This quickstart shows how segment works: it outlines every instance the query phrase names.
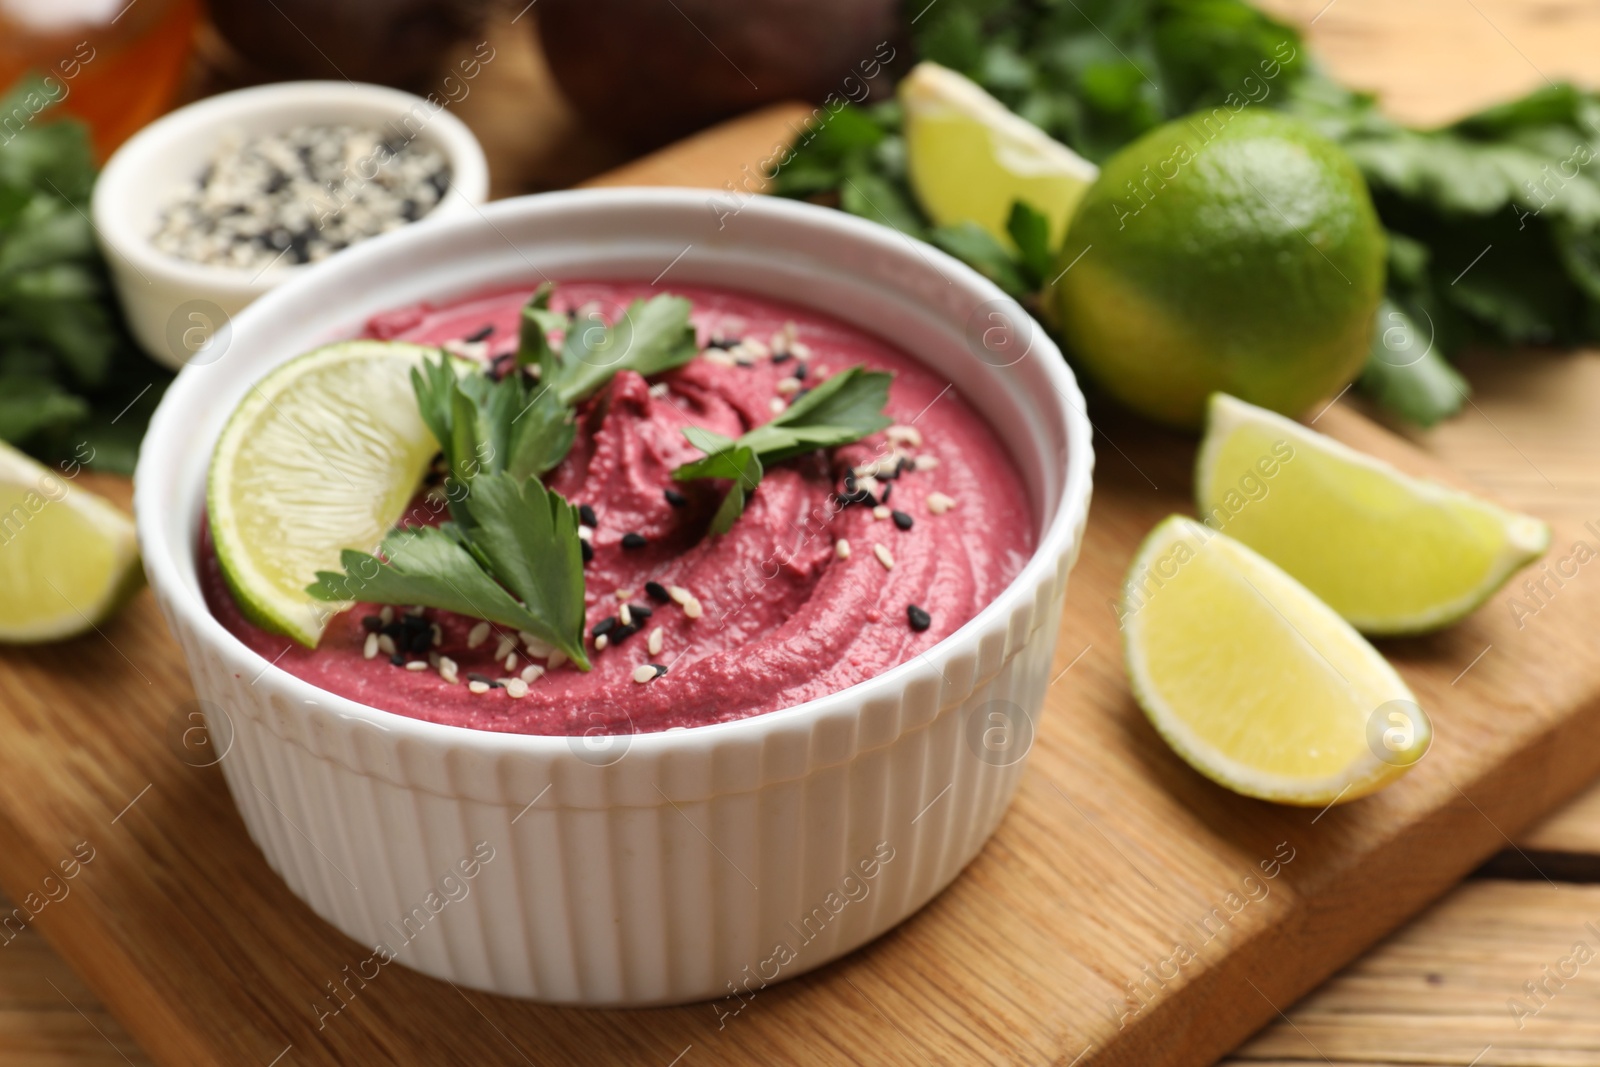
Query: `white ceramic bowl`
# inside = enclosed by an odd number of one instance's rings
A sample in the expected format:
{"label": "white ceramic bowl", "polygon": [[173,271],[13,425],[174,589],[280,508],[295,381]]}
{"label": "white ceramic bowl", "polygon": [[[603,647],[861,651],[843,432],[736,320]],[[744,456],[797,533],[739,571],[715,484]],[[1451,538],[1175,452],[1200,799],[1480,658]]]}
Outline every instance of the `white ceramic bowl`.
{"label": "white ceramic bowl", "polygon": [[174,368],[184,365],[199,347],[196,339],[224,331],[229,318],[270,289],[309,270],[312,265],[287,265],[263,271],[215,267],[179,259],[155,249],[151,241],[161,211],[176,193],[201,173],[225,134],[258,135],[309,123],[349,123],[386,128],[394,122],[420,143],[438,150],[451,162],[451,190],[421,224],[475,213],[488,195],[488,171],[482,148],[470,130],[446,109],[412,94],[374,85],[331,81],[278,83],[216,95],[176,110],[141,130],[114,153],[99,176],[92,198],[91,217],[134,339],[156,360]]}
{"label": "white ceramic bowl", "polygon": [[[641,1005],[726,996],[736,987],[794,976],[853,949],[903,920],[947,885],[990,837],[1016,788],[1047,686],[1069,570],[1077,557],[1091,492],[1091,431],[1075,381],[1056,348],[1021,310],[984,278],[934,249],[840,212],[758,196],[720,228],[703,192],[619,189],[556,193],[493,203],[479,217],[402,230],[352,249],[262,298],[237,318],[231,348],[208,365],[185,368],[162,401],[144,443],[136,476],[135,512],[149,580],[186,655],[228,783],[253,839],[293,890],[339,930],[433,976],[498,993],[586,1005]],[[670,281],[723,286],[797,302],[893,339],[952,381],[994,426],[1017,460],[1037,514],[1038,549],[1014,582],[964,627],[926,653],[852,688],[787,710],[702,728],[608,739],[505,735],[415,721],[330,694],[270,665],[227,632],[204,606],[195,557],[210,451],[235,403],[269,368],[319,343],[354,334],[371,313],[541,278],[654,279],[671,263]]]}

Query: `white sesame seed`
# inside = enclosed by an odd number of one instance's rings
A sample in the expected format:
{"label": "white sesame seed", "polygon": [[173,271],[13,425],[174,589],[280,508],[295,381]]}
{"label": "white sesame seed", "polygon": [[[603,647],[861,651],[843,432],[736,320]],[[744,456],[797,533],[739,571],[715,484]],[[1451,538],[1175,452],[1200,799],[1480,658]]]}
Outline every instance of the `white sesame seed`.
{"label": "white sesame seed", "polygon": [[499,660],[505,659],[507,655],[513,653],[516,647],[516,643],[514,639],[506,635],[501,635],[494,655],[494,659]]}
{"label": "white sesame seed", "polygon": [[923,443],[922,433],[914,426],[902,424],[895,424],[888,427],[884,432],[887,440],[893,444],[919,448]]}
{"label": "white sesame seed", "polygon": [[956,506],[956,500],[944,493],[935,491],[929,494],[926,499],[927,508],[932,515],[942,515]]}
{"label": "white sesame seed", "polygon": [[663,398],[667,396],[670,388],[666,382],[659,382],[650,386],[648,391],[651,396],[655,398]]}
{"label": "white sesame seed", "polygon": [[473,680],[468,683],[468,688],[471,693],[475,695],[481,695],[487,693],[492,686],[482,681]]}
{"label": "white sesame seed", "polygon": [[774,414],[780,414],[785,410],[786,406],[785,401],[780,397],[775,396],[769,399],[769,410]]}
{"label": "white sesame seed", "polygon": [[672,585],[667,587],[669,597],[675,602],[681,606],[685,605],[690,600],[694,599],[688,590],[681,586]]}
{"label": "white sesame seed", "polygon": [[394,617],[394,612],[392,606],[384,605],[380,611],[380,619],[383,624],[387,625],[393,621]]}
{"label": "white sesame seed", "polygon": [[602,634],[594,638],[594,647],[597,653],[604,650],[609,646],[609,638],[607,634]]}
{"label": "white sesame seed", "polygon": [[632,621],[632,613],[629,605],[625,603],[619,608],[618,617],[619,622],[624,626],[631,625]]}
{"label": "white sesame seed", "polygon": [[524,643],[525,652],[530,658],[547,659],[551,656],[553,649],[548,643],[532,635],[521,633]]}
{"label": "white sesame seed", "polygon": [[647,653],[653,657],[660,655],[664,644],[664,634],[662,628],[658,626],[651,630],[647,643]]}
{"label": "white sesame seed", "polygon": [[506,656],[503,662],[504,669],[508,672],[513,672],[517,669],[518,657],[514,651]]}
{"label": "white sesame seed", "polygon": [[593,537],[592,530],[583,524],[578,527],[578,535],[581,540],[592,543]]}
{"label": "white sesame seed", "polygon": [[436,652],[430,651],[427,656],[427,661],[429,666],[434,669],[438,669],[440,665],[441,659],[440,654]]}
{"label": "white sesame seed", "polygon": [[785,377],[777,382],[775,388],[779,394],[787,396],[796,393],[802,388],[802,384],[799,379],[792,377]]}
{"label": "white sesame seed", "polygon": [[934,469],[939,466],[939,461],[937,457],[930,455],[918,455],[914,461],[914,466],[917,471],[928,471]]}
{"label": "white sesame seed", "polygon": [[789,338],[787,334],[781,332],[772,334],[769,342],[771,351],[775,355],[782,355],[788,353]]}
{"label": "white sesame seed", "polygon": [[405,668],[409,671],[414,671],[418,672],[428,670],[430,666],[425,660],[412,660],[406,663]]}
{"label": "white sesame seed", "polygon": [[548,670],[554,670],[562,666],[567,662],[568,658],[567,654],[562,650],[554,648],[548,658],[547,667]]}
{"label": "white sesame seed", "polygon": [[435,647],[443,644],[443,633],[442,629],[438,623],[430,623],[431,643]]}
{"label": "white sesame seed", "polygon": [[475,649],[487,639],[491,631],[491,625],[486,621],[481,621],[472,627],[468,634],[467,645],[469,649]]}
{"label": "white sesame seed", "polygon": [[454,660],[446,656],[441,656],[437,668],[438,672],[443,680],[451,684],[455,684],[459,681],[458,666]]}
{"label": "white sesame seed", "polygon": [[686,617],[692,620],[699,619],[703,613],[703,609],[701,603],[696,599],[691,597],[683,606],[684,613]]}
{"label": "white sesame seed", "polygon": [[420,605],[414,605],[406,608],[406,614],[409,616],[421,616],[425,610],[424,606]]}
{"label": "white sesame seed", "polygon": [[771,352],[767,345],[755,338],[747,337],[742,342],[740,347],[744,349],[755,359],[765,359],[769,357]]}
{"label": "white sesame seed", "polygon": [[637,683],[644,684],[653,681],[657,676],[657,671],[654,665],[650,664],[642,664],[634,669],[632,676],[633,680]]}
{"label": "white sesame seed", "polygon": [[885,505],[878,505],[873,508],[872,512],[874,519],[882,521],[889,518],[890,514],[890,509]]}
{"label": "white sesame seed", "polygon": [[392,656],[396,654],[398,650],[392,637],[386,634],[377,634],[377,650],[386,656]]}
{"label": "white sesame seed", "polygon": [[528,684],[520,678],[508,678],[501,683],[511,699],[520,699],[525,697],[529,690]]}
{"label": "white sesame seed", "polygon": [[796,340],[791,342],[789,346],[790,353],[796,358],[802,361],[810,360],[812,353],[811,349],[804,343]]}
{"label": "white sesame seed", "polygon": [[875,543],[873,547],[874,554],[878,560],[886,570],[892,570],[895,562],[892,555],[888,549],[881,544]]}
{"label": "white sesame seed", "polygon": [[736,364],[734,359],[723,350],[719,349],[708,349],[702,353],[702,357],[707,361],[717,365],[730,367]]}
{"label": "white sesame seed", "polygon": [[531,664],[523,669],[520,673],[519,679],[524,682],[530,684],[536,681],[544,675],[545,669],[539,665]]}
{"label": "white sesame seed", "polygon": [[618,601],[625,601],[631,598],[633,594],[633,590],[629,588],[620,588],[615,591],[614,595]]}
{"label": "white sesame seed", "polygon": [[844,539],[838,539],[835,544],[835,554],[838,559],[843,560],[849,559],[851,555],[851,547],[849,541]]}
{"label": "white sesame seed", "polygon": [[865,476],[858,476],[856,484],[858,490],[865,490],[870,493],[877,494],[881,488],[881,484],[875,476],[869,474]]}
{"label": "white sesame seed", "polygon": [[363,647],[363,655],[365,659],[370,660],[376,657],[379,649],[379,634],[375,633],[367,633]]}

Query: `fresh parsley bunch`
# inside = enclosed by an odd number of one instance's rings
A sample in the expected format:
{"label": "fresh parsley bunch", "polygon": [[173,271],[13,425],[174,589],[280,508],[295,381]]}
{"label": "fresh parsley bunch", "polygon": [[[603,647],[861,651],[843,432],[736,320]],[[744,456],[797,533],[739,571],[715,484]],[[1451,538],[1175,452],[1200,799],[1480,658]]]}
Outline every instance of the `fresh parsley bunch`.
{"label": "fresh parsley bunch", "polygon": [[49,95],[36,79],[25,79],[0,99],[0,116],[35,115],[25,126],[0,128],[0,439],[22,446],[48,460],[70,453],[101,468],[130,473],[145,423],[171,376],[138,353],[125,330],[87,214],[95,173],[87,129],[80,122],[34,113]]}

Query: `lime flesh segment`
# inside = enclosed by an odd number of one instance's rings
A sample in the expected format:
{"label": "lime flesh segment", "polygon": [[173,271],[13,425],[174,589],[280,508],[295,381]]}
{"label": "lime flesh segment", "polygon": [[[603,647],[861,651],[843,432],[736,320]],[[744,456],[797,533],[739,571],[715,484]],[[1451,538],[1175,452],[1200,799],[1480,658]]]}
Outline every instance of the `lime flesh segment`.
{"label": "lime flesh segment", "polygon": [[1480,605],[1520,569],[1547,550],[1551,533],[1543,521],[1507,510],[1463,492],[1403,474],[1391,466],[1278,415],[1221,393],[1209,402],[1207,431],[1198,456],[1195,484],[1198,510],[1203,521],[1255,549],[1299,580],[1359,630],[1374,635],[1416,634],[1454,623]]}
{"label": "lime flesh segment", "polygon": [[1048,217],[1051,248],[1059,246],[1074,208],[1098,175],[1098,168],[1008,109],[971,80],[938,64],[922,61],[901,82],[897,91],[904,110],[908,176],[921,206],[939,226],[972,221],[1008,246],[1012,243],[1005,226],[1013,201],[1023,200]]}
{"label": "lime flesh segment", "polygon": [[[1426,751],[1432,732],[1411,693],[1395,671],[1365,639],[1299,583],[1247,547],[1192,520],[1174,515],[1156,527],[1140,548],[1125,580],[1121,610],[1127,669],[1135,697],[1159,733],[1196,770],[1238,793],[1276,802],[1314,806],[1349,801],[1372,792],[1405,772]],[[1383,732],[1397,720],[1408,728],[1399,742]],[[1398,707],[1404,719],[1389,718]]]}
{"label": "lime flesh segment", "polygon": [[256,624],[314,648],[335,606],[314,600],[305,591],[318,570],[339,570],[340,551],[349,548],[371,553],[401,517],[439,446],[420,417],[409,373],[437,349],[399,342],[351,341],[320,348],[280,366],[249,391],[226,425],[212,460],[207,499],[210,528],[221,570],[242,611]]}
{"label": "lime flesh segment", "polygon": [[0,442],[0,641],[20,643],[42,642],[72,636],[96,626],[116,611],[140,585],[139,557],[132,523],[113,505]]}

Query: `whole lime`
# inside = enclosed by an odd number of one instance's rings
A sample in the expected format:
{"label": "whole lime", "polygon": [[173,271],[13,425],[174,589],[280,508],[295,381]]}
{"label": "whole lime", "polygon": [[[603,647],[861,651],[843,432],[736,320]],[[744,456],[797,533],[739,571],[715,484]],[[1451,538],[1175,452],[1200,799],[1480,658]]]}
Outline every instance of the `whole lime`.
{"label": "whole lime", "polygon": [[1166,123],[1126,147],[1109,161],[1075,213],[1062,251],[1061,274],[1046,299],[1082,367],[1120,401],[1151,418],[1181,428],[1201,425],[1207,397],[1217,390],[1292,416],[1344,387],[1360,371],[1368,352],[1384,279],[1384,236],[1364,181],[1344,151],[1299,120],[1270,111],[1218,108]]}

